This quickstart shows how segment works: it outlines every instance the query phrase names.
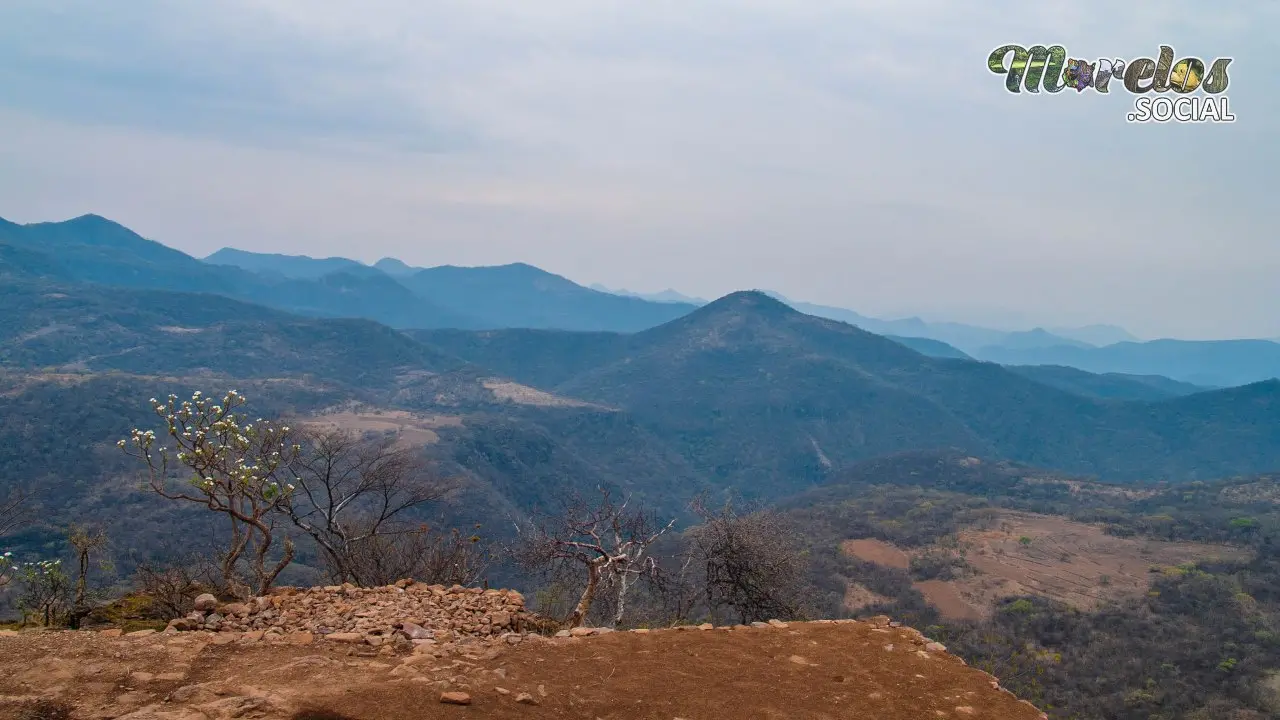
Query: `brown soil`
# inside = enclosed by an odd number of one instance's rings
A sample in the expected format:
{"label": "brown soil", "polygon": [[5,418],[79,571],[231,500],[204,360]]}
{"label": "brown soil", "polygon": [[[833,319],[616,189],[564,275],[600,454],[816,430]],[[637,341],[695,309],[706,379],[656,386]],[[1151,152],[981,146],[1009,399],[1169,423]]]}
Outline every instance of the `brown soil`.
{"label": "brown soil", "polygon": [[[1106,534],[1102,527],[1072,521],[1059,517],[1006,512],[993,529],[973,529],[960,533],[961,544],[971,547],[965,558],[980,574],[972,581],[961,581],[967,594],[988,598],[988,602],[1007,596],[1030,593],[1046,596],[1081,609],[1092,609],[1107,601],[1144,594],[1151,587],[1152,569],[1212,559],[1247,559],[1248,554],[1241,549],[1197,543],[1177,543],[1134,538],[1120,538]],[[983,582],[984,575],[1002,582]]]}
{"label": "brown soil", "polygon": [[909,568],[910,555],[906,552],[889,543],[874,539],[855,539],[845,541],[840,548],[847,554],[866,561],[889,567],[904,569]]}
{"label": "brown soil", "polygon": [[[69,703],[75,718],[146,720],[221,720],[225,718],[353,718],[357,720],[423,720],[433,718],[582,718],[586,720],[719,720],[723,718],[876,718],[880,720],[917,720],[921,718],[988,718],[992,720],[1032,720],[1043,717],[1037,709],[992,686],[993,679],[944,652],[926,652],[908,629],[856,624],[813,623],[763,629],[663,631],[644,634],[621,632],[583,638],[531,639],[513,647],[484,646],[439,658],[320,641],[311,645],[215,644],[211,632],[111,638],[88,632],[30,633],[0,638],[0,718],[18,718],[26,704],[41,698]],[[442,691],[466,691],[473,703],[466,707],[441,704]],[[516,702],[526,692],[537,705]],[[331,714],[297,714],[309,710]]]}
{"label": "brown soil", "polygon": [[914,583],[914,587],[946,618],[956,620],[978,620],[984,617],[983,613],[976,608],[962,596],[955,583],[939,580],[928,580]]}
{"label": "brown soil", "polygon": [[[1076,522],[1061,517],[1001,511],[979,527],[968,528],[959,534],[959,547],[974,573],[954,581],[931,581],[914,583],[927,600],[949,619],[975,619],[988,616],[998,602],[1006,598],[1025,595],[1041,595],[1083,610],[1095,609],[1105,602],[1141,595],[1150,589],[1154,570],[1214,559],[1246,560],[1249,554],[1240,548],[1187,542],[1171,542],[1110,536],[1099,526]],[[852,556],[889,567],[906,569],[913,554],[876,539],[860,539],[843,542],[842,549]]]}

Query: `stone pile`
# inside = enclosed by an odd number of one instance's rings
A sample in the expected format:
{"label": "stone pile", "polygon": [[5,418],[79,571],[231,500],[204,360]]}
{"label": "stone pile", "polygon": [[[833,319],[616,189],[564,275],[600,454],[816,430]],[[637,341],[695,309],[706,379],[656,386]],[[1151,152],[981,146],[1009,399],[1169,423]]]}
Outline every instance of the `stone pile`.
{"label": "stone pile", "polygon": [[487,639],[544,631],[549,621],[525,609],[523,597],[516,591],[428,585],[404,579],[391,586],[364,589],[351,585],[304,588],[278,588],[266,596],[256,597],[245,603],[221,603],[210,594],[197,597],[193,613],[169,623],[169,631],[204,631],[290,635],[306,634],[343,642],[364,642],[375,646],[391,640],[446,643],[464,638]]}

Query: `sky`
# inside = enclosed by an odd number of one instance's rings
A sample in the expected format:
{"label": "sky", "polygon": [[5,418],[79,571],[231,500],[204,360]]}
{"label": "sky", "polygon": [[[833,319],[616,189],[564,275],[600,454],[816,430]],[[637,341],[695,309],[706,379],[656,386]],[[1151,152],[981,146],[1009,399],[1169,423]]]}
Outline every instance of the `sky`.
{"label": "sky", "polygon": [[[27,223],[97,213],[199,257],[226,246],[258,251],[374,260],[391,255],[414,265],[531,263],[586,284],[712,297],[751,287],[887,318],[915,315],[1008,328],[1115,323],[1144,338],[1280,337],[1280,207],[1280,52],[1274,39],[1280,8],[1274,0],[1040,3],[961,0],[227,0],[203,3],[156,0],[3,0],[0,4],[0,217]],[[1006,43],[1064,45],[1072,57],[1157,57],[1161,43],[1203,60],[1232,56],[1228,97],[1238,122],[1228,125],[1128,125],[1132,94],[1011,94],[985,64],[990,51]]]}

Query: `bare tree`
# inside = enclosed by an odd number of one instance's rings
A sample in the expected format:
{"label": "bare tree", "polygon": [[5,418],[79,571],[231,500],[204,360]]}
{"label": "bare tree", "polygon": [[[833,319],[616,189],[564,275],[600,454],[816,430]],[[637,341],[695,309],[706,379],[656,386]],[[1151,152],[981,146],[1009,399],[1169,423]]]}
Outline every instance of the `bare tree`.
{"label": "bare tree", "polygon": [[[100,528],[92,529],[73,525],[68,531],[68,542],[75,552],[77,563],[77,572],[72,606],[68,612],[68,624],[73,629],[78,629],[81,621],[93,611],[93,597],[88,588],[88,577],[92,556],[106,549],[108,541],[105,531]],[[101,561],[100,566],[105,569],[109,568],[109,564]]]}
{"label": "bare tree", "polygon": [[[204,397],[198,390],[189,401],[180,402],[173,394],[163,403],[152,398],[152,408],[164,422],[175,449],[155,448],[156,436],[153,431],[134,430],[130,439],[119,441],[118,446],[144,462],[149,472],[148,487],[161,497],[195,503],[228,516],[231,539],[222,557],[221,570],[224,584],[244,595],[248,590],[263,596],[294,557],[294,545],[286,536],[279,556],[271,556],[276,538],[275,518],[287,504],[294,487],[284,479],[285,469],[301,449],[291,441],[290,428],[259,419],[251,424],[233,411],[247,402],[244,397],[230,390],[219,403]],[[176,481],[171,476],[171,457],[194,474],[185,481]],[[248,566],[253,585],[252,590],[242,587],[239,570],[241,562]]]}
{"label": "bare tree", "polygon": [[522,544],[516,549],[516,556],[525,566],[537,568],[577,567],[585,572],[585,586],[566,622],[571,628],[581,626],[590,611],[597,592],[603,588],[613,592],[614,627],[622,623],[626,611],[627,594],[637,580],[656,574],[657,564],[648,554],[651,545],[674,526],[674,519],[664,526],[658,525],[651,514],[627,508],[629,502],[614,503],[608,490],[600,489],[600,499],[594,504],[575,497],[565,503],[563,511],[520,530]]}
{"label": "bare tree", "polygon": [[375,534],[353,543],[345,558],[352,577],[358,578],[367,586],[386,585],[403,578],[411,578],[427,584],[460,585],[466,586],[477,582],[488,568],[491,561],[491,554],[478,535],[466,535],[456,528],[446,532],[434,532],[428,525],[421,525],[412,529],[388,534]]}
{"label": "bare tree", "polygon": [[335,583],[350,582],[363,586],[384,584],[411,574],[389,577],[387,572],[419,573],[422,568],[412,555],[440,550],[421,528],[405,520],[405,513],[446,497],[456,484],[430,472],[418,448],[397,447],[395,437],[362,438],[339,430],[309,431],[300,435],[301,450],[289,467],[295,490],[281,507],[295,525],[313,538],[323,553]]}
{"label": "bare tree", "polygon": [[705,601],[709,612],[732,611],[741,623],[777,618],[785,619],[798,617],[802,613],[804,593],[807,586],[807,565],[802,545],[795,531],[776,512],[765,510],[738,515],[729,502],[714,512],[699,501],[692,506],[703,522],[685,533],[690,555],[701,567]]}
{"label": "bare tree", "polygon": [[134,586],[149,599],[153,608],[166,620],[181,618],[193,610],[195,597],[215,588],[218,578],[218,569],[209,557],[194,552],[184,555],[178,555],[176,560],[163,564],[148,560],[135,563]]}

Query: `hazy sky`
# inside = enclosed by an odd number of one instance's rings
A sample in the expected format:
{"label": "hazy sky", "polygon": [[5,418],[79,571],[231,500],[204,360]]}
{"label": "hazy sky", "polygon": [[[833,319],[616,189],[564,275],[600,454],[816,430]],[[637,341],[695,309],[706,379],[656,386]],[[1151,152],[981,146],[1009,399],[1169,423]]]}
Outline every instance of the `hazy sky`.
{"label": "hazy sky", "polygon": [[[1143,337],[1280,336],[1280,139],[1280,4],[1274,1],[1045,3],[963,0],[221,0],[217,2],[2,0],[0,4],[0,215],[22,223],[99,213],[200,257],[222,247],[372,260],[391,255],[417,265],[530,262],[578,281],[648,291],[671,287],[706,298],[751,286],[885,317],[909,315],[1009,326],[1118,322]],[[1204,59],[1233,56],[1228,94],[1238,123],[1218,126],[1129,126],[1132,94],[1010,95],[984,64],[995,46],[1063,43],[1073,57],[1156,57],[1160,43]]]}

